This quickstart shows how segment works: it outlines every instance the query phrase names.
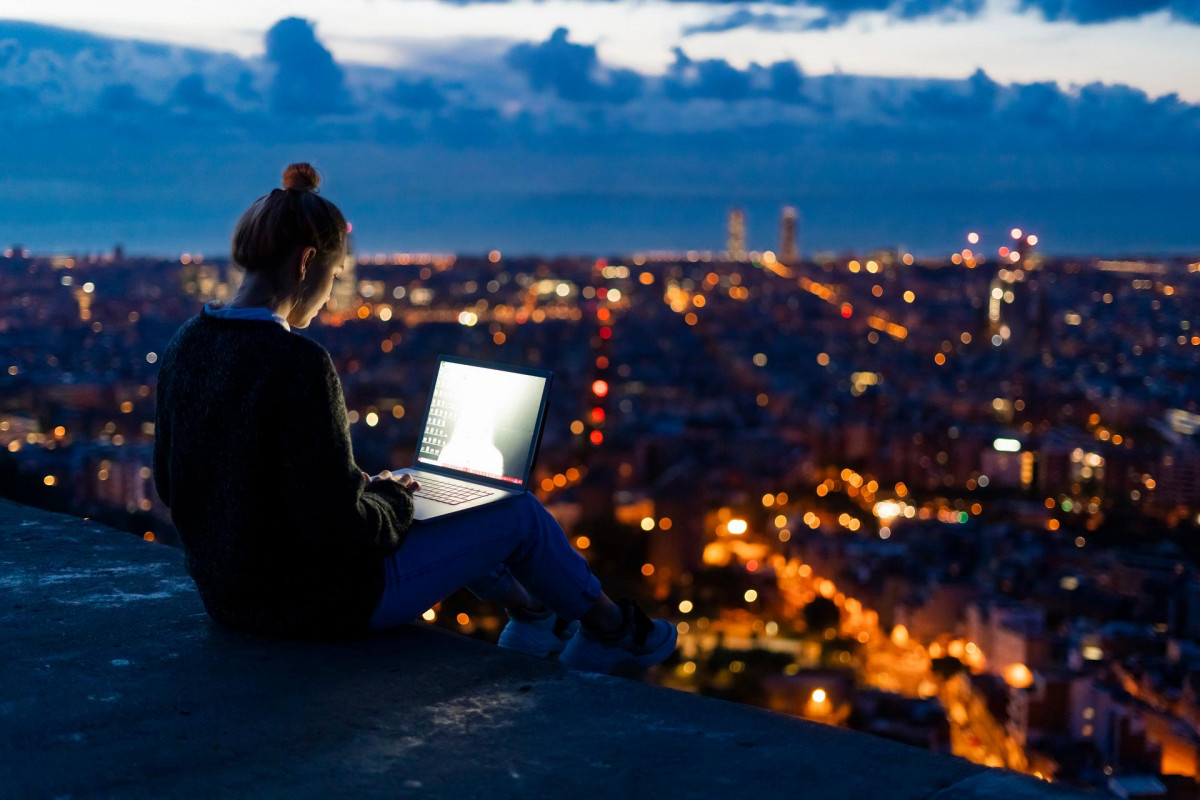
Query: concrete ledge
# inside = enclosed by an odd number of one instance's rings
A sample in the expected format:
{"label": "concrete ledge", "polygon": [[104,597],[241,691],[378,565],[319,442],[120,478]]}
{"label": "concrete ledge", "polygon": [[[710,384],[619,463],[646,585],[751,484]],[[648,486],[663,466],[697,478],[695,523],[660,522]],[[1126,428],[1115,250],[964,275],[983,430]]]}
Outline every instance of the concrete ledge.
{"label": "concrete ledge", "polygon": [[152,796],[205,795],[528,797],[532,796],[647,797],[726,796],[844,798],[1031,798],[1069,796],[1037,781],[869,737],[752,708],[616,678],[590,676],[423,625],[348,643],[277,642],[222,629],[207,618],[182,564],[182,553],[87,521],[0,502],[0,796]]}

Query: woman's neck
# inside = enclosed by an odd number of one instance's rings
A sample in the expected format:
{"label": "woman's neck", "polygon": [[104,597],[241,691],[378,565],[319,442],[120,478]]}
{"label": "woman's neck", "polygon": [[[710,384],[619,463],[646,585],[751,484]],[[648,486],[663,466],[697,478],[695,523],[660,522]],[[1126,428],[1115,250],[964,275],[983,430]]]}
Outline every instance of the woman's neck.
{"label": "woman's neck", "polygon": [[286,319],[295,304],[291,300],[278,298],[273,287],[264,277],[250,272],[246,276],[234,298],[229,302],[228,306],[237,308],[256,307],[265,307]]}

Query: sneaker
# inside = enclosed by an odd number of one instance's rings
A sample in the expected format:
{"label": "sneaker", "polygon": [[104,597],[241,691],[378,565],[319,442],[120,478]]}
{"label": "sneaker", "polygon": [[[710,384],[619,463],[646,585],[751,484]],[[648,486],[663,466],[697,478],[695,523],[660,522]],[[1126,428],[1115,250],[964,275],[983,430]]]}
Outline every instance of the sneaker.
{"label": "sneaker", "polygon": [[581,671],[611,674],[625,666],[648,667],[661,662],[674,652],[677,639],[676,626],[667,620],[652,620],[631,600],[625,599],[618,603],[622,610],[624,623],[620,631],[610,636],[599,635],[581,627],[567,644],[558,659],[569,668]]}
{"label": "sneaker", "polygon": [[540,658],[547,658],[559,653],[579,627],[578,621],[563,619],[548,609],[541,615],[518,618],[509,613],[509,621],[501,632],[498,642],[499,647],[525,653]]}

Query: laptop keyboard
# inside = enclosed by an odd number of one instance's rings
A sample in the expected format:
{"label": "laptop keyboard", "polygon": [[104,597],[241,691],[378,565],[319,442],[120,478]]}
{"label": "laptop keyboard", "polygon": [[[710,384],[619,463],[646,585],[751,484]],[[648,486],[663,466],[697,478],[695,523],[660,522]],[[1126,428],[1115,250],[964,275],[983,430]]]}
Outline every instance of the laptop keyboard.
{"label": "laptop keyboard", "polygon": [[417,480],[420,488],[413,496],[451,505],[456,505],[497,493],[491,490],[477,488],[463,484],[439,480],[431,478],[426,475],[421,475]]}

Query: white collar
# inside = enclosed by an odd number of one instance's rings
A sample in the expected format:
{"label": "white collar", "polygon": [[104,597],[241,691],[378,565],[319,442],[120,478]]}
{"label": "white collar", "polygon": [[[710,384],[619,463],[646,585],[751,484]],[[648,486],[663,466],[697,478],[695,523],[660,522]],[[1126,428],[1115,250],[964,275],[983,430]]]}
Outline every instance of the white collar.
{"label": "white collar", "polygon": [[204,304],[204,313],[217,317],[235,319],[267,320],[277,322],[290,332],[292,328],[285,318],[266,307],[237,307],[225,306],[214,308],[211,302]]}

